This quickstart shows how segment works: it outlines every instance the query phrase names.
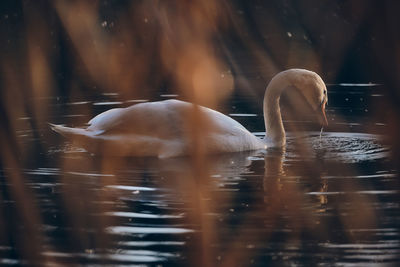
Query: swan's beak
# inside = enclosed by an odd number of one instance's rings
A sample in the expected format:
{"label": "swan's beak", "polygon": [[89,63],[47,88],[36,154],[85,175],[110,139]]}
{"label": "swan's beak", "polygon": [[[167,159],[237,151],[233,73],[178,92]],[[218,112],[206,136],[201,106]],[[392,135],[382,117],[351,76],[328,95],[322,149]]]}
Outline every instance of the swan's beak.
{"label": "swan's beak", "polygon": [[318,121],[320,122],[321,126],[325,127],[328,126],[328,123],[325,112],[325,105],[321,105],[319,109],[317,109],[317,113]]}

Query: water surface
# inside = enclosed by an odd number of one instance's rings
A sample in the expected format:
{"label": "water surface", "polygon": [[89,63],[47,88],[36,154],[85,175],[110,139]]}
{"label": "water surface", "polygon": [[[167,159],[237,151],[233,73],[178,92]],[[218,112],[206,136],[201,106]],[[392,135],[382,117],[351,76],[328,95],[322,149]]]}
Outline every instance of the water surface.
{"label": "water surface", "polygon": [[[390,163],[390,146],[384,143],[384,123],[369,117],[372,99],[379,98],[379,84],[357,85],[342,84],[329,86],[329,98],[328,115],[331,125],[321,136],[318,130],[304,133],[288,133],[287,149],[216,155],[202,158],[200,162],[186,157],[161,160],[154,158],[122,158],[93,155],[65,141],[50,131],[46,125],[41,125],[37,134],[23,128],[17,132],[20,144],[31,151],[32,158],[23,163],[23,184],[29,191],[39,214],[39,232],[42,238],[38,244],[42,257],[38,260],[50,263],[122,265],[202,266],[211,265],[242,266],[398,266],[400,257],[400,225],[398,173]],[[73,117],[82,126],[93,114],[75,112],[94,109],[96,114],[106,109],[146,101],[138,99],[123,100],[118,94],[105,94],[103,99],[70,101],[57,98],[51,103],[55,115],[53,123],[69,123]],[[27,226],[22,222],[8,228],[15,230],[0,245],[0,264],[7,265],[31,264],[15,245]],[[235,98],[228,113],[262,138],[263,134],[262,115],[260,110],[247,111],[248,98]],[[10,192],[1,202],[2,209],[13,222],[18,222],[17,203]],[[11,177],[14,170],[1,170],[1,191],[13,192]],[[312,121],[293,121],[286,120],[285,124],[312,124]],[[178,96],[164,94],[161,99]],[[88,109],[74,109],[73,106],[82,106]],[[27,124],[31,118],[21,118]]]}

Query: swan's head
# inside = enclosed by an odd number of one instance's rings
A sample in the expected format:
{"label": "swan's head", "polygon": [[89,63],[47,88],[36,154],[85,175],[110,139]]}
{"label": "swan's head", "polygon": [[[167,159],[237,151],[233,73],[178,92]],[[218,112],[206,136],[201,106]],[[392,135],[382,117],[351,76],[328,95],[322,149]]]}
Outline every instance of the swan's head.
{"label": "swan's head", "polygon": [[285,72],[289,76],[287,77],[291,85],[297,88],[302,94],[305,98],[307,102],[317,115],[318,119],[322,126],[327,126],[328,123],[325,112],[325,107],[328,100],[327,89],[325,84],[320,76],[314,72],[308,70],[302,69],[291,69]]}

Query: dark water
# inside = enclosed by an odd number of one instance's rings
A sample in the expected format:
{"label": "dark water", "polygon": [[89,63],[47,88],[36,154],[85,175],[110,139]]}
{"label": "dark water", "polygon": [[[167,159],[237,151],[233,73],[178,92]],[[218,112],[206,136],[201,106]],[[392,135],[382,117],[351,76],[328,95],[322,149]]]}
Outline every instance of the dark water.
{"label": "dark water", "polygon": [[[384,143],[385,124],[369,115],[379,97],[379,85],[329,85],[329,99],[328,114],[331,126],[326,132],[313,131],[301,136],[289,132],[287,149],[210,156],[199,163],[190,158],[178,158],[162,160],[151,158],[113,158],[91,154],[64,141],[44,125],[35,133],[21,129],[18,133],[19,141],[33,156],[23,163],[23,183],[28,188],[39,216],[41,241],[37,243],[24,238],[25,223],[17,221],[17,205],[10,193],[13,189],[9,182],[11,170],[2,170],[0,188],[8,198],[2,199],[1,208],[5,216],[9,216],[14,233],[2,233],[5,237],[0,245],[0,264],[4,265],[65,263],[70,264],[108,265],[215,266],[397,266],[400,261],[400,222],[398,173],[390,163],[390,145]],[[136,101],[121,100],[118,95],[109,94],[93,100],[78,99],[75,103],[60,99],[50,99],[55,123],[68,123],[72,117],[83,125],[92,115],[81,111],[96,109],[95,113],[114,107],[125,106]],[[229,113],[261,137],[263,128],[261,110],[251,113],[246,108],[247,99],[236,98]],[[38,246],[42,257],[34,263],[24,256],[18,247],[21,239],[29,245]],[[286,121],[287,124],[306,124],[310,121]],[[28,124],[31,118],[20,118]]]}

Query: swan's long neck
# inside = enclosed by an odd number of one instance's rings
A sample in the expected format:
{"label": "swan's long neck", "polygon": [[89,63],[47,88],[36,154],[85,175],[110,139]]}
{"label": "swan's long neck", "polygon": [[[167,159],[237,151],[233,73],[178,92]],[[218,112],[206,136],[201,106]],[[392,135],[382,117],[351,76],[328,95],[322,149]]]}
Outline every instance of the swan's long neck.
{"label": "swan's long neck", "polygon": [[269,84],[266,90],[264,97],[263,107],[264,111],[264,119],[266,131],[265,137],[266,137],[267,146],[272,147],[279,147],[285,145],[286,141],[284,126],[283,127],[282,119],[279,102],[282,91],[290,85],[290,84],[283,72],[274,77]]}

